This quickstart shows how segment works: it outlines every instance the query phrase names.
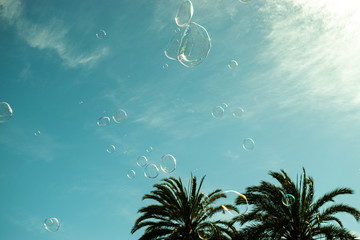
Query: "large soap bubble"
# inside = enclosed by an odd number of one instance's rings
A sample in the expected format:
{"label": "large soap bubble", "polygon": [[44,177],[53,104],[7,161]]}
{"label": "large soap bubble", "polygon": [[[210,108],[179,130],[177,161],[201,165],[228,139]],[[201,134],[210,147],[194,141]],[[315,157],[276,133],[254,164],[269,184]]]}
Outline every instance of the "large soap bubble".
{"label": "large soap bubble", "polygon": [[170,154],[165,154],[161,159],[161,164],[160,166],[163,172],[168,173],[169,173],[173,172],[176,168],[176,159]]}
{"label": "large soap bubble", "polygon": [[11,107],[10,106],[7,102],[0,102],[0,123],[8,121],[12,116],[13,112]]}
{"label": "large soap bubble", "polygon": [[[248,201],[245,195],[242,194],[234,190],[229,190],[221,192],[222,197],[224,198],[219,198],[216,202],[216,206],[220,205],[222,209],[216,209],[214,203],[210,204],[209,203],[209,197],[205,196],[203,203],[204,213],[209,217],[213,216],[214,214],[221,213],[225,214],[229,217],[234,217],[244,214],[248,211]],[[238,206],[234,206],[235,202],[240,203]]]}
{"label": "large soap bubble", "polygon": [[51,232],[55,232],[59,230],[60,224],[57,218],[53,217],[51,217],[46,219],[45,218],[44,225],[45,229]]}
{"label": "large soap bubble", "polygon": [[179,7],[175,17],[175,21],[176,23],[179,27],[183,27],[186,26],[190,22],[193,15],[193,6],[191,1],[189,0],[185,0]]}
{"label": "large soap bubble", "polygon": [[178,59],[180,63],[187,67],[194,67],[198,65],[204,61],[208,55],[211,48],[211,40],[209,35],[206,29],[202,26],[192,21],[186,28],[184,32],[183,36],[181,40],[178,55]]}

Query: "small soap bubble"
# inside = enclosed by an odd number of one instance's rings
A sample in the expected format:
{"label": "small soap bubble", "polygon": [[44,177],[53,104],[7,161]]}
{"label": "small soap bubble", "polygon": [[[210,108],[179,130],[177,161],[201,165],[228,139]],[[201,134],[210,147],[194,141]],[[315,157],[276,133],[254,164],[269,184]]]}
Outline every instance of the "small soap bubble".
{"label": "small soap bubble", "polygon": [[163,172],[168,173],[169,173],[173,172],[176,168],[176,159],[170,154],[166,154],[162,156],[161,160],[161,164],[160,166]]}
{"label": "small soap bubble", "polygon": [[224,110],[228,108],[228,104],[226,103],[222,103],[221,106]]}
{"label": "small soap bubble", "polygon": [[162,69],[164,69],[168,68],[168,64],[165,63],[162,67],[164,68]]}
{"label": "small soap bubble", "polygon": [[182,36],[178,52],[178,59],[180,63],[187,67],[191,68],[196,66],[202,63],[207,57],[210,51],[211,47],[211,40],[209,35],[206,29],[202,26],[192,21],[189,25],[187,25]]}
{"label": "small soap bubble", "polygon": [[35,136],[38,136],[42,133],[38,130],[36,130],[34,133]]}
{"label": "small soap bubble", "polygon": [[199,238],[203,240],[207,240],[212,238],[214,233],[214,227],[212,223],[208,222],[203,222],[205,223],[201,223],[197,229],[197,231]]}
{"label": "small soap bubble", "polygon": [[105,38],[107,34],[106,34],[105,30],[101,29],[97,31],[96,36],[98,39],[104,39]]}
{"label": "small soap bubble", "polygon": [[243,147],[246,151],[250,151],[254,150],[255,146],[255,144],[254,140],[253,140],[250,138],[245,138],[243,142]]}
{"label": "small soap bubble", "polygon": [[252,1],[250,0],[239,0],[239,2],[244,3],[248,3]]}
{"label": "small soap bubble", "polygon": [[283,194],[282,201],[283,205],[288,206],[290,206],[294,204],[295,202],[295,197],[293,195],[289,194],[285,194],[284,196]]}
{"label": "small soap bubble", "polygon": [[12,108],[10,106],[7,102],[0,102],[0,123],[8,121],[12,116],[13,112]]}
{"label": "small soap bubble", "polygon": [[45,218],[44,225],[45,229],[51,232],[55,232],[59,230],[60,224],[57,218],[53,217],[51,217],[46,219]]}
{"label": "small soap bubble", "polygon": [[189,0],[185,0],[179,7],[176,14],[175,19],[176,24],[180,27],[183,27],[189,24],[193,15],[193,6],[191,1]]}
{"label": "small soap bubble", "polygon": [[136,174],[134,170],[129,170],[127,173],[127,177],[130,179],[134,179]]}
{"label": "small soap bubble", "polygon": [[148,159],[144,156],[139,156],[137,159],[137,164],[139,167],[143,167],[147,165]]}
{"label": "small soap bubble", "polygon": [[181,31],[180,28],[176,28],[174,31],[175,33],[179,33]]}
{"label": "small soap bubble", "polygon": [[150,153],[151,151],[152,153],[153,148],[151,146],[148,146],[147,150],[146,148],[146,152]]}
{"label": "small soap bubble", "polygon": [[106,151],[109,153],[113,153],[115,150],[115,146],[113,145],[109,145]]}
{"label": "small soap bubble", "polygon": [[243,146],[242,144],[243,148],[247,151],[252,151],[254,149],[255,145],[255,143],[253,139],[249,138],[245,138],[243,141]]}
{"label": "small soap bubble", "polygon": [[154,164],[150,164],[146,166],[144,173],[145,177],[152,179],[156,178],[159,174],[159,170],[157,166]]}
{"label": "small soap bubble", "polygon": [[244,111],[241,107],[238,107],[234,108],[233,112],[233,116],[237,118],[241,118],[243,116],[244,112]]}
{"label": "small soap bubble", "polygon": [[83,101],[79,101],[79,105],[80,105],[84,103]]}
{"label": "small soap bubble", "polygon": [[100,117],[97,121],[98,126],[108,126],[110,123],[110,118],[108,117],[103,116],[105,117]]}
{"label": "small soap bubble", "polygon": [[236,60],[231,60],[228,65],[228,66],[230,69],[234,69],[238,67],[238,64]]}
{"label": "small soap bubble", "polygon": [[213,117],[217,119],[218,119],[222,118],[224,113],[224,109],[220,106],[215,106],[217,107],[213,107],[212,112]]}
{"label": "small soap bubble", "polygon": [[123,122],[127,119],[127,115],[126,111],[122,109],[119,109],[115,111],[113,116],[113,120],[117,123],[119,123]]}

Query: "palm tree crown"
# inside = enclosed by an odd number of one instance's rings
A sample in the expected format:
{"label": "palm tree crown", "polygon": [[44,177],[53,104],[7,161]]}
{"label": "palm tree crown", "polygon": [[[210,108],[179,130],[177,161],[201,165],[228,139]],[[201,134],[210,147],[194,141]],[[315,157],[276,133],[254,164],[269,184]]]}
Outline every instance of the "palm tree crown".
{"label": "palm tree crown", "polygon": [[198,234],[199,228],[211,226],[213,229],[213,238],[218,239],[230,239],[230,237],[236,230],[223,221],[209,222],[208,217],[204,210],[204,206],[212,204],[218,199],[223,197],[220,188],[214,191],[206,197],[201,191],[201,187],[205,177],[202,178],[198,186],[196,176],[192,177],[188,188],[184,187],[180,178],[178,179],[171,177],[162,180],[162,183],[153,185],[155,189],[149,194],[145,194],[142,199],[151,199],[158,203],[141,208],[138,212],[142,214],[136,221],[131,231],[133,233],[141,228],[146,227],[144,233],[139,240],[171,239],[178,240],[197,240],[201,239]]}
{"label": "palm tree crown", "polygon": [[[338,213],[347,213],[351,215],[359,222],[360,216],[360,212],[356,209],[350,206],[339,203],[334,203],[334,198],[339,195],[348,194],[353,194],[352,190],[348,188],[338,188],[325,194],[316,200],[314,196],[313,178],[307,176],[304,168],[303,173],[296,184],[292,181],[284,170],[280,172],[270,172],[269,174],[279,182],[281,186],[276,186],[263,180],[260,185],[248,187],[245,194],[252,209],[247,213],[238,217],[233,220],[239,222],[243,225],[236,239],[283,239],[300,240],[325,239],[356,239],[348,230],[344,228],[342,222],[334,215]],[[235,204],[243,204],[242,198],[238,198]]]}

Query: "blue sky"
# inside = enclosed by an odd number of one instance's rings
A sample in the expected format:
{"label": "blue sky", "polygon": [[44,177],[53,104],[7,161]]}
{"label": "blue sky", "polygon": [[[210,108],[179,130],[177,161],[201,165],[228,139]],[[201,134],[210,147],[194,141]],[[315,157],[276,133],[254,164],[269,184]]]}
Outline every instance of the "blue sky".
{"label": "blue sky", "polygon": [[[211,38],[211,49],[206,61],[193,68],[187,68],[178,62],[167,59],[164,51],[176,28],[174,18],[181,1],[90,1],[0,0],[0,82],[0,101],[8,102],[13,110],[13,116],[8,122],[0,123],[0,239],[138,239],[142,231],[131,236],[130,230],[137,216],[137,210],[150,202],[142,202],[140,197],[152,189],[152,185],[170,174],[161,173],[156,179],[147,179],[136,163],[137,156],[146,155],[151,163],[159,165],[162,154],[172,154],[177,160],[177,169],[169,175],[188,180],[191,172],[200,177],[207,174],[204,191],[209,192],[217,188],[242,192],[248,186],[257,184],[262,180],[269,180],[268,171],[286,170],[294,180],[304,166],[310,176],[314,176],[316,196],[344,185],[353,189],[356,194],[338,199],[359,209],[360,151],[359,144],[360,118],[360,30],[360,2],[349,0],[342,1],[328,0],[280,0],[252,1],[246,5],[234,0],[228,1],[193,0],[193,21],[205,27]],[[113,120],[108,127],[97,127],[96,120],[103,116],[111,116],[118,107],[127,110],[128,120],[117,125]],[[44,218],[56,216],[62,225],[57,233],[47,232],[42,225]],[[222,119],[214,119],[211,114],[212,108],[223,103],[230,105]],[[360,225],[351,218],[343,216],[344,225],[356,232],[360,232]],[[243,139],[249,137],[255,140],[254,151],[247,152],[241,147]],[[233,118],[231,110],[240,106],[246,111],[241,119]],[[100,28],[108,32],[105,39],[97,39],[95,35]],[[232,58],[240,64],[236,69],[230,70],[227,65]],[[125,176],[131,168],[137,173],[132,181]],[[107,145],[116,145],[116,150],[112,155],[106,152]],[[149,145],[153,147],[151,154],[145,151]],[[37,137],[33,134],[37,129],[42,133]],[[168,69],[161,68],[166,62]]]}

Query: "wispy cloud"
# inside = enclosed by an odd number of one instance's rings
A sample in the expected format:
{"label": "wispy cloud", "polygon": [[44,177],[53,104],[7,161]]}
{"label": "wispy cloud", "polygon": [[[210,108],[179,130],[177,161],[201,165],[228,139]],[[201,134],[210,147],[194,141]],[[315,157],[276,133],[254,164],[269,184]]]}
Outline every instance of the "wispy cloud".
{"label": "wispy cloud", "polygon": [[67,41],[68,29],[64,27],[62,22],[54,18],[49,21],[45,24],[37,24],[26,18],[23,13],[25,4],[19,0],[5,0],[0,3],[0,17],[10,25],[16,28],[17,34],[30,46],[42,50],[50,50],[55,51],[60,58],[64,61],[66,65],[71,67],[84,66],[91,66],[102,57],[108,54],[109,51],[107,47],[97,49],[90,53],[85,53],[79,54],[75,53],[74,47],[71,47],[71,43]]}
{"label": "wispy cloud", "polygon": [[263,14],[265,23],[268,28],[267,41],[267,46],[259,57],[259,61],[270,65],[271,69],[263,74],[264,80],[259,82],[264,92],[274,97],[280,107],[294,113],[300,109],[323,110],[341,113],[345,113],[350,117],[359,116],[352,110],[360,108],[360,82],[358,82],[360,58],[359,54],[360,48],[360,33],[357,27],[360,23],[360,4],[355,1],[348,1],[340,3],[336,1],[292,1],[285,0],[281,1],[268,1],[260,10]]}

